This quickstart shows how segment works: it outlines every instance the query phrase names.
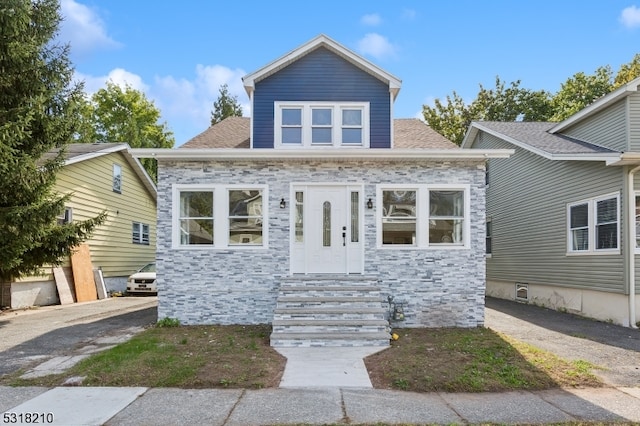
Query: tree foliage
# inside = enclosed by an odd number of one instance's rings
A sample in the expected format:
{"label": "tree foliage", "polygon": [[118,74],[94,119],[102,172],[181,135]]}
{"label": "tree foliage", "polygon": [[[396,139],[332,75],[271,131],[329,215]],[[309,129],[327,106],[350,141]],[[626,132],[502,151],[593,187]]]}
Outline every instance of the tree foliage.
{"label": "tree foliage", "polygon": [[[110,81],[103,88],[97,91],[89,100],[85,99],[80,108],[80,115],[83,119],[76,135],[79,142],[89,143],[100,142],[122,142],[127,143],[133,148],[172,148],[175,142],[173,134],[168,128],[166,122],[160,123],[161,115],[160,110],[146,97],[144,93],[127,85],[123,88]],[[157,180],[157,164],[155,159],[141,159],[142,164],[153,179]]]}
{"label": "tree foliage", "polygon": [[216,101],[214,101],[213,109],[211,113],[211,127],[228,117],[235,116],[241,117],[243,113],[242,108],[238,101],[237,96],[232,96],[229,92],[227,84],[223,84],[219,89],[219,95]]}
{"label": "tree foliage", "polygon": [[[68,197],[54,192],[56,173],[63,167],[65,145],[72,142],[78,122],[78,101],[82,96],[82,86],[72,84],[73,69],[68,58],[68,47],[53,42],[60,23],[58,0],[3,0],[0,9],[0,279],[6,282],[38,271],[44,264],[58,264],[104,220],[104,214],[90,220],[59,225],[56,218],[63,210]],[[57,148],[61,150],[55,155],[44,155]]]}
{"label": "tree foliage", "polygon": [[611,68],[607,66],[605,67],[599,67],[594,74],[589,75],[582,72],[578,72],[561,84],[561,88],[555,95],[553,99],[554,114],[549,121],[561,121],[571,116],[601,97],[613,90],[612,73]]}
{"label": "tree foliage", "polygon": [[472,121],[561,121],[576,113],[601,97],[630,81],[640,76],[640,54],[636,54],[632,61],[621,66],[615,77],[609,66],[600,67],[592,74],[579,72],[568,78],[561,86],[560,90],[554,94],[544,91],[534,91],[520,87],[520,80],[506,84],[497,76],[495,88],[487,89],[481,85],[477,96],[468,105],[455,91],[443,101],[436,99],[433,107],[424,105],[423,114],[425,121],[435,130],[457,144],[461,144],[465,133]]}
{"label": "tree foliage", "polygon": [[520,87],[520,81],[512,82],[508,86],[497,76],[494,89],[488,89],[481,85],[477,96],[470,104],[466,104],[462,98],[454,91],[452,96],[447,96],[445,103],[436,98],[435,107],[423,106],[423,114],[426,122],[434,129],[450,140],[458,144],[462,142],[466,130],[473,120],[498,121],[513,121],[517,119],[527,121],[546,120],[551,110],[550,95],[543,91],[531,91]]}

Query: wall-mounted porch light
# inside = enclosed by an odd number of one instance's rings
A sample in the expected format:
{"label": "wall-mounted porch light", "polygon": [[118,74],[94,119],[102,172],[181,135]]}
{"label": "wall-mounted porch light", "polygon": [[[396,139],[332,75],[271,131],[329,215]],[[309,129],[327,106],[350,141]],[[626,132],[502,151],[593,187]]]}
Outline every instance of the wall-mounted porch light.
{"label": "wall-mounted porch light", "polygon": [[373,203],[371,198],[369,198],[366,204],[366,205],[368,209],[372,209],[373,207]]}
{"label": "wall-mounted porch light", "polygon": [[286,206],[286,202],[284,198],[282,198],[279,205],[281,209],[284,209]]}

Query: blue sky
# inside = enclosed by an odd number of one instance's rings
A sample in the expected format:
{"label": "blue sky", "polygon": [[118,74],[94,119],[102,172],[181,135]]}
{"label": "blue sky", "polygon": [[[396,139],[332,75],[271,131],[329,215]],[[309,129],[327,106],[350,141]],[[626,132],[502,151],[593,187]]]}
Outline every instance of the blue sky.
{"label": "blue sky", "polygon": [[493,88],[496,76],[507,82],[521,79],[521,87],[556,92],[567,78],[578,72],[593,73],[598,66],[610,65],[615,71],[640,51],[640,0],[575,1],[571,0],[504,1],[497,0],[473,1],[340,1],[326,0],[322,2],[278,1],[244,2],[205,0],[162,1],[142,0],[61,0],[61,11],[64,19],[59,38],[71,44],[71,55],[77,78],[84,80],[86,92],[92,93],[104,86],[107,80],[141,89],[158,107],[179,145],[207,128],[219,86],[226,83],[242,104],[246,116],[250,114],[248,98],[242,86],[241,77],[256,70],[323,33],[401,79],[403,84],[394,108],[396,118],[418,117],[423,104],[433,105],[433,99],[443,98],[455,91],[468,101],[474,99],[480,84]]}

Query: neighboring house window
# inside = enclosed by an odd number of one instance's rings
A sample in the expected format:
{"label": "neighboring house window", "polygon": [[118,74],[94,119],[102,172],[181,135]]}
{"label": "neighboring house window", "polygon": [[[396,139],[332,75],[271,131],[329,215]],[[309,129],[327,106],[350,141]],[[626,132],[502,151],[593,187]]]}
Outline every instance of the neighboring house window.
{"label": "neighboring house window", "polygon": [[383,246],[436,247],[440,248],[461,247],[465,248],[469,247],[469,185],[441,185],[437,186],[423,185],[407,187],[384,186],[379,188],[380,211],[379,232],[379,244]]}
{"label": "neighboring house window", "polygon": [[132,242],[138,244],[149,245],[149,226],[150,225],[136,222],[132,222]]}
{"label": "neighboring house window", "polygon": [[193,185],[189,186],[178,185],[174,186],[174,204],[173,235],[174,247],[211,247],[215,248],[249,246],[265,246],[266,235],[265,222],[265,205],[266,187],[249,187],[233,185]]}
{"label": "neighboring house window", "polygon": [[71,223],[73,219],[72,216],[72,208],[70,207],[65,207],[63,212],[59,215],[57,217],[57,224],[61,225],[69,223]]}
{"label": "neighboring house window", "polygon": [[568,227],[568,252],[576,254],[585,253],[619,253],[619,233],[620,229],[619,204],[619,195],[615,194],[582,201],[567,205]]}
{"label": "neighboring house window", "polygon": [[113,164],[113,191],[117,193],[121,193],[122,191],[122,171],[121,166],[117,164]]}
{"label": "neighboring house window", "polygon": [[486,245],[486,253],[488,256],[492,255],[492,220],[488,219],[486,223],[486,239],[485,237]]}
{"label": "neighboring house window", "polygon": [[275,124],[274,128],[275,146],[281,148],[310,147],[337,147],[341,146],[354,147],[368,147],[369,143],[368,135],[369,125],[369,104],[365,102],[351,103],[299,102],[275,102]]}

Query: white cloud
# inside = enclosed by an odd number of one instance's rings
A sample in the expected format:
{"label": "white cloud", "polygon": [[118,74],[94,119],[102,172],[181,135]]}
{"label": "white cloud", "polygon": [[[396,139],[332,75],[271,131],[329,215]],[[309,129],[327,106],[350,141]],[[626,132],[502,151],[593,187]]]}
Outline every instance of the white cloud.
{"label": "white cloud", "polygon": [[633,28],[640,27],[640,9],[635,6],[630,6],[625,8],[620,15],[620,21],[625,27],[629,28]]}
{"label": "white cloud", "polygon": [[379,59],[386,57],[391,57],[395,56],[397,48],[389,42],[389,40],[385,37],[376,33],[368,33],[358,43],[358,49],[361,54],[369,55]]}
{"label": "white cloud", "polygon": [[107,35],[104,24],[96,12],[85,5],[79,3],[74,0],[61,0],[61,13],[63,20],[61,24],[59,38],[62,43],[70,43],[72,54],[82,56],[87,54],[97,49],[110,48],[115,48],[120,46],[120,44]]}
{"label": "white cloud", "polygon": [[361,19],[361,23],[368,26],[377,26],[381,24],[382,20],[379,14],[368,14],[364,15]]}
{"label": "white cloud", "polygon": [[124,88],[128,85],[134,89],[144,92],[148,92],[149,88],[143,81],[139,75],[132,73],[121,68],[114,68],[108,75],[102,76],[91,76],[76,72],[74,79],[77,81],[84,81],[85,86],[84,91],[89,95],[91,95],[100,89],[105,87],[108,80],[119,86]]}
{"label": "white cloud", "polygon": [[625,27],[630,28],[640,27],[640,9],[634,5],[633,5],[624,9],[621,14],[620,19],[621,22]]}

